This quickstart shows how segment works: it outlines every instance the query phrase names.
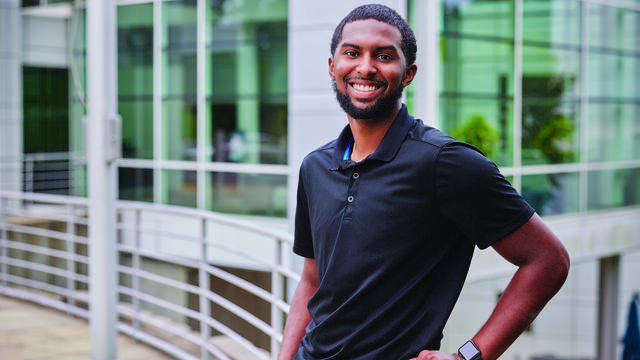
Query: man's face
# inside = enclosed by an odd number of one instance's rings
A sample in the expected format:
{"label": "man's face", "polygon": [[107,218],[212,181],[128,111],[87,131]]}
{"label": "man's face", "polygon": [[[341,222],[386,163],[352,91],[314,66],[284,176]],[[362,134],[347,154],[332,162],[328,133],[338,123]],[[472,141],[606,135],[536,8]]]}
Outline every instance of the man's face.
{"label": "man's face", "polygon": [[401,95],[404,87],[411,82],[417,69],[415,65],[406,66],[405,59],[401,49],[402,36],[399,30],[395,27],[386,23],[371,19],[350,22],[343,27],[342,37],[333,57],[329,59],[329,73],[332,80],[338,101],[345,112],[354,119],[373,119],[385,117],[395,110],[399,109]]}

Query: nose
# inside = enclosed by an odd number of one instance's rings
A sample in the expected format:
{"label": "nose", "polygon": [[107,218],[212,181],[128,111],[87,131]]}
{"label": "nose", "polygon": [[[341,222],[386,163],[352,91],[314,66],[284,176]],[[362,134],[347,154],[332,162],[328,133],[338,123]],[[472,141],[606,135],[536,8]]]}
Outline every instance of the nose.
{"label": "nose", "polygon": [[372,56],[361,56],[357,67],[356,70],[361,76],[366,77],[375,74],[377,71],[374,61],[371,57]]}

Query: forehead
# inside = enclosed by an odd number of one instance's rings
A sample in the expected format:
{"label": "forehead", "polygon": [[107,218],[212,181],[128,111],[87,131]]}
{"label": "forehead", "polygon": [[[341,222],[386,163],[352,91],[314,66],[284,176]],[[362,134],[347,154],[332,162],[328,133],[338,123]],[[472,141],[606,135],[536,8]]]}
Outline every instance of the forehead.
{"label": "forehead", "polygon": [[393,45],[399,49],[402,41],[402,35],[399,29],[392,25],[373,19],[368,19],[364,20],[359,20],[348,23],[344,26],[341,39],[339,46],[345,43],[360,45],[365,45],[368,43],[376,43],[376,45],[380,45],[384,42],[384,45]]}

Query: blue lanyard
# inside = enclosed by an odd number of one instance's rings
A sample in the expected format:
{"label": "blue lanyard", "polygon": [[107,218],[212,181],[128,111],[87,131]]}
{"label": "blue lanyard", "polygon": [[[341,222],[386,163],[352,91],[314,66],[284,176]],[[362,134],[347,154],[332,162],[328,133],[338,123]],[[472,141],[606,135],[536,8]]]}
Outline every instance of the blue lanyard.
{"label": "blue lanyard", "polygon": [[346,149],[344,154],[343,156],[343,160],[345,161],[349,159],[351,151],[352,146],[354,142],[354,138],[352,137],[349,142]]}

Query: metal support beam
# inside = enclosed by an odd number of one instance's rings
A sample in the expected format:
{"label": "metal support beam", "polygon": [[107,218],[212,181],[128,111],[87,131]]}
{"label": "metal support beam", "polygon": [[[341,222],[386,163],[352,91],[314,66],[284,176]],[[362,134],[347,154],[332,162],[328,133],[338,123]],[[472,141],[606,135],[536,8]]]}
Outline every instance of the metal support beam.
{"label": "metal support beam", "polygon": [[86,142],[88,170],[89,218],[89,267],[91,358],[95,360],[112,360],[117,358],[116,297],[116,212],[115,207],[116,185],[116,168],[114,162],[119,157],[119,124],[116,113],[116,8],[113,0],[87,1],[87,75],[88,91],[87,95]]}
{"label": "metal support beam", "polygon": [[612,257],[601,258],[599,262],[599,287],[598,310],[597,343],[597,359],[616,359],[617,333],[618,329],[617,325],[618,311],[618,306],[620,257],[617,255]]}

